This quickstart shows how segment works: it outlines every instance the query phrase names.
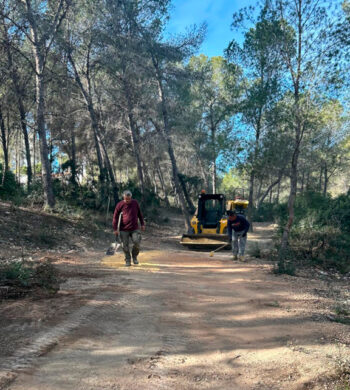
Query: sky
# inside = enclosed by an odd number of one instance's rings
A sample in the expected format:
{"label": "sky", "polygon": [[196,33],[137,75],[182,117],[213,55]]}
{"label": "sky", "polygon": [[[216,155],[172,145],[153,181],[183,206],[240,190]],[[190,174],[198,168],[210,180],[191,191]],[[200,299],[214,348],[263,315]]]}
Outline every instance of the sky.
{"label": "sky", "polygon": [[258,0],[172,0],[172,8],[170,12],[170,20],[165,33],[170,34],[184,33],[188,27],[194,24],[199,25],[205,21],[207,24],[207,36],[198,54],[202,53],[210,57],[223,55],[223,52],[233,38],[241,40],[241,37],[236,32],[231,30],[232,17],[233,13],[243,7],[256,4]]}

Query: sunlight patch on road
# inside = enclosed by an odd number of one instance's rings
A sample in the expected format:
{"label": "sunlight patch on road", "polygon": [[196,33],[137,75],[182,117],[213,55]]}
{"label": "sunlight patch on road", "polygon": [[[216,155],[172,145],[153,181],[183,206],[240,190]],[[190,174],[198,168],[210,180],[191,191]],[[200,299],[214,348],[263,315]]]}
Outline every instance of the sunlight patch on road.
{"label": "sunlight patch on road", "polygon": [[100,356],[115,356],[130,355],[134,353],[139,351],[140,348],[131,346],[119,346],[115,348],[111,348],[100,350],[95,350],[91,352],[91,355]]}
{"label": "sunlight patch on road", "polygon": [[106,256],[102,259],[101,263],[106,266],[114,268],[133,269],[137,269],[153,271],[157,271],[161,265],[155,260],[158,259],[158,262],[161,257],[164,257],[164,252],[158,251],[149,251],[141,253],[138,257],[139,263],[138,265],[133,265],[130,267],[125,267],[124,253],[118,253],[112,256]]}

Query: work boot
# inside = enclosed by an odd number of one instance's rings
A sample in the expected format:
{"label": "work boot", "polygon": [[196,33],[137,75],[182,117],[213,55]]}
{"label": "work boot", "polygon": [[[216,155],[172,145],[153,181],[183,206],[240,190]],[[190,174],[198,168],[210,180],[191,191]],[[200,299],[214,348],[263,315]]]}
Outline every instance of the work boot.
{"label": "work boot", "polygon": [[242,262],[246,261],[245,260],[245,259],[244,255],[240,255],[242,256],[239,256],[239,260]]}
{"label": "work boot", "polygon": [[238,260],[238,258],[237,254],[233,254],[232,256],[232,260],[234,260],[234,261]]}
{"label": "work boot", "polygon": [[134,259],[133,257],[133,262],[135,265],[139,264],[139,263],[136,257]]}
{"label": "work boot", "polygon": [[128,267],[132,266],[131,265],[131,261],[130,260],[126,260],[125,262],[125,266]]}

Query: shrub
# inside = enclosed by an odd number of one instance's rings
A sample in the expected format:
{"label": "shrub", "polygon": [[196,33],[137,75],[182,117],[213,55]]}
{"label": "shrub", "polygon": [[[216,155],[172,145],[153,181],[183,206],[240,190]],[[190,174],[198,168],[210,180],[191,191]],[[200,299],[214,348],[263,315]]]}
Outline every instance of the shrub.
{"label": "shrub", "polygon": [[[141,204],[142,208],[144,212],[149,218],[149,219],[153,219],[154,215],[157,215],[157,210],[160,205],[160,198],[155,194],[153,190],[146,189],[143,197],[143,204]],[[120,187],[120,194],[122,194],[124,190],[129,190],[133,193],[133,198],[137,199],[141,201],[142,195],[139,187],[133,182],[129,181],[128,183],[124,184]]]}
{"label": "shrub", "polygon": [[273,269],[273,273],[278,274],[287,274],[293,276],[295,275],[296,269],[294,254],[292,250],[288,249],[289,250],[285,250],[283,254],[280,253],[276,255],[275,264]]}
{"label": "shrub", "polygon": [[36,206],[41,207],[44,205],[44,197],[42,183],[41,178],[35,178],[32,183],[30,191],[26,198],[24,199],[24,203],[32,207]]}
{"label": "shrub", "polygon": [[263,203],[258,207],[260,208],[254,208],[253,211],[253,221],[258,222],[274,222],[279,220],[281,213],[281,205],[280,205],[276,203]]}
{"label": "shrub", "polygon": [[21,261],[16,261],[4,266],[0,270],[0,280],[5,281],[11,281],[11,283],[18,284],[22,286],[28,286],[30,278],[33,276],[33,270],[27,266]]}
{"label": "shrub", "polygon": [[261,258],[262,256],[261,250],[258,244],[256,243],[255,242],[251,249],[250,254],[253,257],[257,258]]}
{"label": "shrub", "polygon": [[12,171],[8,171],[6,172],[3,185],[1,185],[1,183],[3,176],[3,167],[1,163],[0,164],[0,197],[8,200],[18,195],[22,195],[22,191],[21,187],[16,181],[15,175],[14,175]]}
{"label": "shrub", "polygon": [[[332,268],[336,269],[342,273],[350,272],[350,193],[338,197],[334,199],[318,193],[310,192],[297,196],[295,204],[295,219],[290,234],[290,238],[289,257],[294,258],[294,263],[309,263],[327,268]],[[280,232],[282,231],[286,222],[287,213],[280,214],[279,224]]]}
{"label": "shrub", "polygon": [[0,283],[4,285],[12,285],[22,287],[37,287],[56,292],[59,288],[59,280],[56,268],[51,263],[36,263],[21,261],[16,261],[4,264],[0,268]]}

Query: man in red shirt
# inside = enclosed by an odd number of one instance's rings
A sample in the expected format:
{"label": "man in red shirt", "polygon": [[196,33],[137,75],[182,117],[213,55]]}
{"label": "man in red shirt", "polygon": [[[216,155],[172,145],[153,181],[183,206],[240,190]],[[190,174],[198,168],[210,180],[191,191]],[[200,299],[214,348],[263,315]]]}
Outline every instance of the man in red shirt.
{"label": "man in red shirt", "polygon": [[[137,257],[140,251],[141,233],[139,229],[138,220],[140,221],[142,231],[145,231],[145,223],[138,202],[134,199],[132,199],[132,193],[127,189],[123,194],[123,200],[119,202],[116,206],[113,217],[113,229],[116,236],[119,234],[125,256],[125,260],[126,266],[131,266],[131,255],[134,264],[138,264]],[[129,239],[131,239],[133,246],[130,254]]]}

